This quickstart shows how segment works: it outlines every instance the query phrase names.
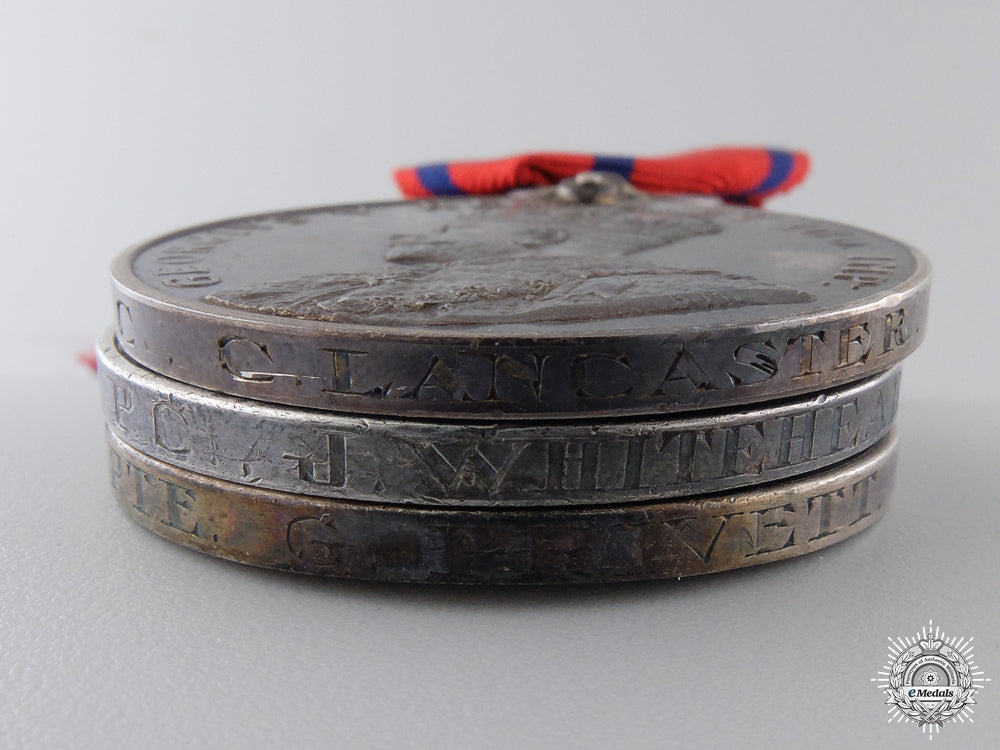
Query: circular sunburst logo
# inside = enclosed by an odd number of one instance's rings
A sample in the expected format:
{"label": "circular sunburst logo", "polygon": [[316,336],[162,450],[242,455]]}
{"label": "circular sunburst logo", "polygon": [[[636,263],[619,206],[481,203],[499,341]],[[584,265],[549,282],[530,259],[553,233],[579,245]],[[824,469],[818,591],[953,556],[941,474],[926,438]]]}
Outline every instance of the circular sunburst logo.
{"label": "circular sunburst logo", "polygon": [[873,680],[886,696],[890,722],[915,722],[930,739],[948,722],[974,723],[973,717],[976,693],[989,681],[973,661],[973,637],[948,637],[932,621],[914,635],[890,639],[889,661]]}

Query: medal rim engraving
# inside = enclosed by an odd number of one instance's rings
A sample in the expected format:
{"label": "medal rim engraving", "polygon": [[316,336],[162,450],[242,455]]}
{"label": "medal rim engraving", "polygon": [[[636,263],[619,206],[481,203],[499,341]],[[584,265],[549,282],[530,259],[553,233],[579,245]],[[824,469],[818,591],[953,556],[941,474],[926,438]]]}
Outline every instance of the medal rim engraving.
{"label": "medal rim engraving", "polygon": [[[630,326],[627,330],[588,332],[573,323],[573,332],[543,323],[536,335],[488,336],[481,326],[465,329],[417,327],[408,330],[267,315],[171,297],[144,284],[131,271],[132,259],[145,249],[192,232],[248,220],[299,216],[313,212],[404,205],[394,201],[263,213],[179,230],[133,248],[112,264],[119,341],[131,360],[168,377],[235,396],[326,411],[425,418],[500,419],[574,419],[678,413],[768,401],[835,387],[886,369],[913,351],[924,338],[931,265],[917,249],[873,232],[823,220],[817,225],[887,241],[913,258],[913,274],[893,287],[858,297],[839,307],[798,314],[744,318],[695,328]],[[523,372],[515,377],[500,371],[501,361],[513,362]],[[258,362],[234,364],[232,342],[248,347],[234,358]],[[437,382],[439,371],[456,384],[452,389]],[[773,214],[785,221],[817,221],[784,214]]]}
{"label": "medal rim engraving", "polygon": [[[901,366],[847,386],[743,410],[613,421],[463,423],[379,418],[303,410],[217,394],[177,382],[132,364],[118,349],[110,331],[102,338],[98,359],[106,422],[119,439],[155,459],[218,479],[277,490],[361,501],[456,507],[522,507],[612,504],[706,493],[803,475],[859,454],[886,435],[895,421]],[[848,413],[849,445],[838,444],[843,414]],[[162,430],[158,410],[178,423]],[[808,455],[782,457],[800,443]],[[332,439],[339,440],[335,457]]]}
{"label": "medal rim engraving", "polygon": [[[750,489],[686,499],[580,509],[465,510],[373,505],[243,487],[170,466],[141,454],[108,433],[113,492],[120,506],[137,523],[171,541],[211,555],[253,565],[329,577],[401,582],[484,584],[592,583],[680,577],[746,567],[803,555],[841,541],[869,527],[884,514],[894,482],[897,443],[894,434],[853,459],[808,476]],[[753,543],[743,540],[750,524],[756,529]],[[147,498],[159,487],[165,494]],[[721,534],[732,519],[731,533]],[[785,524],[787,512],[796,523]]]}

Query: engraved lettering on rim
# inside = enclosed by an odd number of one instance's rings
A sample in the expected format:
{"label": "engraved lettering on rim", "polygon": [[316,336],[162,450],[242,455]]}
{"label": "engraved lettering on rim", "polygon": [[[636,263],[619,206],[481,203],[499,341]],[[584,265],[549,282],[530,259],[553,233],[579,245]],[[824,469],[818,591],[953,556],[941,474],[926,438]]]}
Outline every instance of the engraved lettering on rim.
{"label": "engraved lettering on rim", "polygon": [[571,583],[667,578],[715,572],[780,560],[818,550],[847,538],[871,525],[882,515],[894,480],[895,444],[891,437],[858,457],[806,477],[720,495],[577,510],[445,510],[333,500],[238,486],[172,467],[149,458],[109,435],[113,489],[121,507],[139,524],[181,545],[240,562],[317,575],[401,582],[510,584]]}
{"label": "engraved lettering on rim", "polygon": [[118,350],[109,332],[100,345],[98,358],[106,420],[113,433],[149,456],[224,480],[287,491],[363,501],[452,506],[515,506],[608,504],[685,495],[786,478],[822,468],[866,449],[886,434],[895,420],[900,373],[898,367],[858,383],[776,404],[766,404],[733,412],[601,422],[491,423],[428,422],[312,412],[215,394],[156,375],[129,362]]}
{"label": "engraved lettering on rim", "polygon": [[640,198],[609,205],[566,205],[541,190],[515,195],[321,208],[249,217],[181,231],[141,246],[117,259],[113,267],[119,343],[133,361],[169,377],[223,393],[328,411],[483,420],[633,416],[714,408],[783,398],[843,384],[880,372],[909,354],[923,340],[930,270],[925,258],[901,243],[852,227],[682,198]]}

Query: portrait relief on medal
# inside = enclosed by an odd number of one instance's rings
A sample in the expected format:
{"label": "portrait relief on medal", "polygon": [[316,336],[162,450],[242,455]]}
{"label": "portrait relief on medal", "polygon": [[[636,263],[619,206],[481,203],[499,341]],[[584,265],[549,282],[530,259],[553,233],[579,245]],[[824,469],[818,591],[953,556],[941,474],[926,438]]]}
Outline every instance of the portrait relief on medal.
{"label": "portrait relief on medal", "polygon": [[206,302],[272,315],[359,324],[445,326],[496,323],[570,323],[593,319],[622,319],[687,312],[813,301],[811,293],[750,275],[730,273],[707,267],[675,267],[650,253],[681,241],[721,233],[724,227],[708,216],[662,211],[604,211],[599,207],[581,206],[542,211],[518,210],[511,219],[503,206],[470,216],[444,212],[438,225],[423,224],[417,231],[387,233],[381,269],[310,274],[293,280],[262,281],[252,285],[209,291]]}

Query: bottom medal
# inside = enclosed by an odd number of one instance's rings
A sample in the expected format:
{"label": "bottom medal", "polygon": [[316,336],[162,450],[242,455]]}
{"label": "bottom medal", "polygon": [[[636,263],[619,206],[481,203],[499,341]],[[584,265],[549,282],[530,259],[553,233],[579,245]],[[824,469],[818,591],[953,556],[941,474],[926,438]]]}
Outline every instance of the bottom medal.
{"label": "bottom medal", "polygon": [[867,528],[882,515],[894,482],[895,434],[848,461],[804,477],[710,495],[631,504],[552,509],[471,510],[359,503],[248,487],[175,468],[144,455],[109,433],[112,485],[119,504],[138,523],[170,540],[206,553],[248,564],[329,577],[402,582],[478,584],[544,584],[622,581],[688,576],[760,564],[805,554],[829,546]]}

